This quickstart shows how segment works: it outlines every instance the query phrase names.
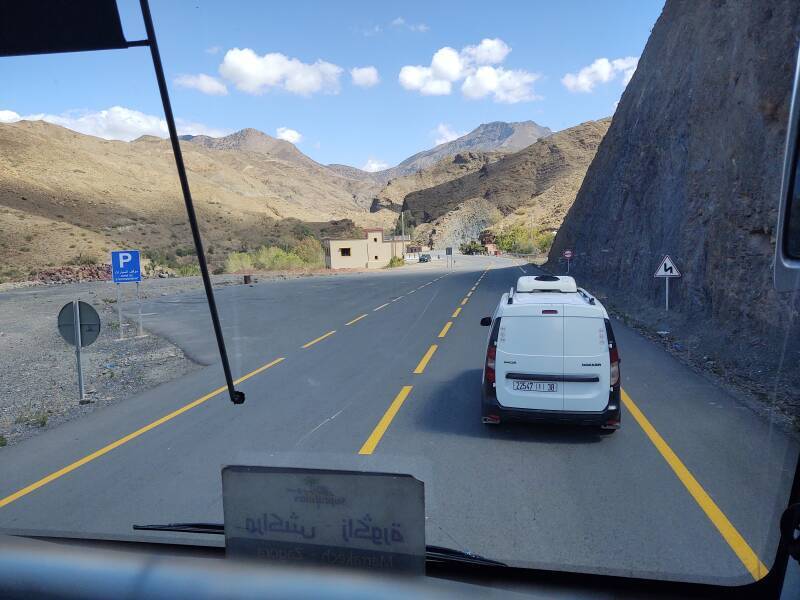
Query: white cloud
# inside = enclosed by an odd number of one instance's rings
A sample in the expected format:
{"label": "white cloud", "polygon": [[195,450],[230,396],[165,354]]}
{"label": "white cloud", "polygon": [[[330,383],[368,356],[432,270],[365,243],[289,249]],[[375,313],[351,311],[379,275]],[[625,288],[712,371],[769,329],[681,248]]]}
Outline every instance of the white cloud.
{"label": "white cloud", "polygon": [[371,87],[377,85],[380,81],[379,75],[377,69],[371,65],[366,67],[356,67],[351,69],[350,72],[353,84],[362,87]]}
{"label": "white cloud", "polygon": [[228,90],[224,83],[214,77],[202,73],[195,75],[180,75],[174,79],[175,84],[181,87],[195,89],[209,95],[228,95]]}
{"label": "white cloud", "polygon": [[638,57],[625,57],[612,60],[605,58],[598,58],[590,65],[582,68],[577,74],[567,73],[561,80],[562,84],[571,92],[587,93],[592,92],[597,85],[607,83],[617,78],[622,73],[622,86],[627,85],[636,69],[638,62]]}
{"label": "white cloud", "polygon": [[295,130],[285,127],[278,127],[276,130],[276,138],[287,141],[293,144],[299,143],[303,138],[302,134]]}
{"label": "white cloud", "polygon": [[[160,137],[169,137],[166,121],[160,117],[119,106],[114,106],[108,109],[94,112],[86,111],[67,111],[58,115],[41,113],[37,114],[23,115],[7,110],[0,110],[0,122],[8,123],[23,120],[35,121],[40,120],[59,125],[78,132],[106,139],[130,141],[144,135],[152,135]],[[203,124],[176,119],[176,124],[179,134],[204,135],[215,137],[226,135],[227,131],[209,127]]]}
{"label": "white cloud", "polygon": [[432,133],[435,137],[435,144],[438,145],[452,141],[464,135],[464,132],[460,133],[453,130],[449,124],[444,123],[440,123]]}
{"label": "white cloud", "polygon": [[414,23],[408,23],[404,17],[400,16],[391,21],[390,25],[397,28],[404,27],[413,32],[424,33],[430,30],[428,25],[424,23],[412,24]]}
{"label": "white cloud", "polygon": [[498,38],[494,39],[484,39],[476,46],[467,46],[462,51],[463,54],[476,64],[483,65],[497,64],[503,62],[507,56],[511,52],[511,48],[502,40]]}
{"label": "white cloud", "polygon": [[496,65],[503,62],[511,51],[510,47],[500,38],[491,39],[486,38],[477,45],[464,47],[460,52],[450,47],[443,47],[434,54],[429,67],[408,65],[401,68],[398,78],[400,85],[408,90],[417,91],[424,95],[449,95],[452,91],[452,83],[463,80],[461,89],[464,96],[471,99],[477,99],[491,96],[495,102],[514,103],[541,99],[534,93],[533,84],[540,78],[539,74],[521,70],[510,70]]}
{"label": "white cloud", "polygon": [[303,96],[309,96],[319,92],[336,94],[339,90],[339,78],[344,69],[336,65],[322,60],[309,64],[294,58],[290,58],[280,53],[270,53],[260,56],[248,48],[235,48],[227,51],[219,70],[221,75],[235,85],[237,89],[250,94],[261,94],[272,88],[277,88]]}
{"label": "white cloud", "polygon": [[387,169],[390,166],[386,162],[370,157],[362,168],[362,170],[370,172],[375,172]]}
{"label": "white cloud", "polygon": [[218,46],[211,46],[213,47],[206,48],[205,51],[206,53],[214,55],[218,53],[222,49]]}

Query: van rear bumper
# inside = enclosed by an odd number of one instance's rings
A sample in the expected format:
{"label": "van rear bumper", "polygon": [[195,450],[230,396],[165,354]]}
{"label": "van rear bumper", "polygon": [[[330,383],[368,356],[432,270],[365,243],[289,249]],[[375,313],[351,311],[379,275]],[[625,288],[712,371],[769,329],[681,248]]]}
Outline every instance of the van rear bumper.
{"label": "van rear bumper", "polygon": [[483,397],[483,415],[484,419],[488,416],[498,416],[501,423],[510,421],[521,422],[556,423],[604,427],[611,429],[618,428],[621,420],[620,390],[617,388],[609,393],[609,401],[605,409],[601,411],[580,411],[576,412],[552,410],[544,410],[508,407],[499,404],[495,395],[484,392]]}

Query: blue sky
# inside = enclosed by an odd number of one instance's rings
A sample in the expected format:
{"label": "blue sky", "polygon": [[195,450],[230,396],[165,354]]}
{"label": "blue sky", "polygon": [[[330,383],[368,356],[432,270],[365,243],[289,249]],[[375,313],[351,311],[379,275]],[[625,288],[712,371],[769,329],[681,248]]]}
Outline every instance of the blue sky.
{"label": "blue sky", "polygon": [[[347,2],[185,1],[150,0],[175,113],[184,132],[223,134],[249,126],[296,142],[299,149],[321,163],[336,162],[371,168],[394,165],[409,155],[487,122],[532,120],[556,130],[611,115],[664,3],[660,0],[472,2]],[[143,133],[163,133],[162,111],[147,49],[10,58],[0,61],[0,121],[39,117],[106,138],[131,139]],[[144,37],[136,0],[119,0],[127,39]]]}

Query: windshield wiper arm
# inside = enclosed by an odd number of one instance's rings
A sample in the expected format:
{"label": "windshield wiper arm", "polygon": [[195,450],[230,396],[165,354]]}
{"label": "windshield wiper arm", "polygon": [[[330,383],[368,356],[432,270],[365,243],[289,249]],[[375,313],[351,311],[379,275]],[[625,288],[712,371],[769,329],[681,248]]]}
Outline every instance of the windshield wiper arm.
{"label": "windshield wiper arm", "polygon": [[[507,566],[505,563],[483,557],[473,553],[435,545],[426,545],[426,562],[469,564],[487,566]],[[195,522],[137,525],[132,526],[134,530],[162,531],[188,533],[211,534],[224,535],[224,525],[219,523]]]}

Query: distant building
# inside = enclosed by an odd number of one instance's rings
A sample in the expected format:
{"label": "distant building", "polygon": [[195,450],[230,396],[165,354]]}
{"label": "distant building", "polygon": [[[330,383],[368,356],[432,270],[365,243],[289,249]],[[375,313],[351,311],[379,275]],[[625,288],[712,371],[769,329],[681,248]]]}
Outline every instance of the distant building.
{"label": "distant building", "polygon": [[491,243],[485,243],[484,246],[485,252],[489,255],[499,255],[499,251],[497,246],[495,243],[489,242]]}
{"label": "distant building", "polygon": [[332,269],[381,268],[387,266],[392,257],[398,257],[403,258],[410,243],[410,236],[387,236],[381,228],[365,229],[365,237],[356,239],[327,239],[323,240],[326,267]]}

